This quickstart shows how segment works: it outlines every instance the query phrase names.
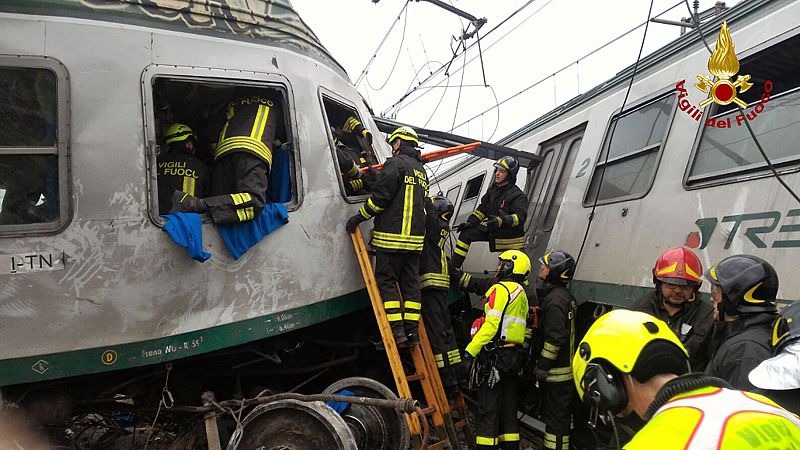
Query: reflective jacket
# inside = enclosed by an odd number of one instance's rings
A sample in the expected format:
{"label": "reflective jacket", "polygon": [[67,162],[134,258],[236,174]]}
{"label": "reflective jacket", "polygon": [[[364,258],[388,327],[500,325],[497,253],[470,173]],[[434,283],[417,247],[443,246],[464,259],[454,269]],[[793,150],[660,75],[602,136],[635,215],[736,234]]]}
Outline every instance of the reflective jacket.
{"label": "reflective jacket", "polygon": [[228,154],[236,152],[249,152],[264,160],[271,168],[272,162],[272,156],[271,147],[275,139],[278,126],[282,120],[282,113],[280,103],[277,99],[261,94],[241,98],[229,103],[227,111],[227,120],[220,134],[218,143],[214,153],[214,161]]}
{"label": "reflective jacket", "polygon": [[776,314],[766,313],[760,313],[743,316],[733,322],[717,322],[726,327],[726,335],[711,359],[705,371],[708,375],[726,380],[735,388],[756,392],[762,392],[750,383],[748,377],[750,372],[762,362],[772,357],[772,351],[770,343],[773,323]]}
{"label": "reflective jacket", "polygon": [[498,251],[523,248],[524,244],[524,230],[527,208],[527,199],[524,193],[513,182],[499,187],[495,184],[491,185],[483,196],[479,205],[468,220],[480,222],[487,218],[498,217],[502,218],[502,224],[499,228],[495,228],[490,231],[490,251]]}
{"label": "reflective jacket", "polygon": [[476,357],[486,344],[494,340],[498,345],[513,344],[520,345],[524,343],[528,310],[528,302],[524,288],[521,284],[510,281],[503,281],[493,285],[485,294],[486,301],[484,305],[485,321],[467,346],[466,351]]}
{"label": "reflective jacket", "polygon": [[634,305],[632,309],[652,315],[666,322],[686,348],[689,353],[692,372],[704,370],[714,350],[711,346],[714,323],[713,315],[714,311],[713,307],[699,298],[699,292],[695,301],[684,303],[684,307],[674,316],[670,316],[664,307],[660,295],[653,291],[641,297]]}
{"label": "reflective jacket", "polygon": [[540,294],[540,304],[538,312],[540,340],[542,344],[541,352],[537,361],[537,367],[548,371],[547,382],[572,382],[572,376],[571,363],[575,348],[575,315],[577,308],[576,301],[564,286],[550,285]]}
{"label": "reflective jacket", "polygon": [[715,387],[703,387],[674,396],[656,411],[653,417],[624,448],[628,450],[704,450],[708,449],[735,450],[756,448],[773,449],[777,448],[786,449],[795,448],[800,442],[800,419],[780,407],[764,396],[747,392]]}
{"label": "reflective jacket", "polygon": [[210,176],[208,168],[200,159],[183,151],[174,150],[164,155],[160,155],[157,159],[157,169],[159,204],[160,215],[167,214],[172,206],[172,195],[176,190],[184,192],[194,197],[203,198],[210,192]]}
{"label": "reflective jacket", "polygon": [[397,155],[386,160],[382,169],[378,173],[371,191],[371,196],[358,212],[366,219],[376,218],[370,246],[378,250],[392,252],[411,252],[418,253],[422,251],[425,232],[425,203],[428,192],[428,180],[417,150],[408,146],[401,146]]}
{"label": "reflective jacket", "polygon": [[448,290],[450,285],[450,281],[446,254],[444,250],[444,246],[450,231],[449,230],[448,222],[444,221],[435,213],[431,199],[429,197],[426,201],[426,228],[423,249],[420,259],[420,269],[421,289],[427,288]]}

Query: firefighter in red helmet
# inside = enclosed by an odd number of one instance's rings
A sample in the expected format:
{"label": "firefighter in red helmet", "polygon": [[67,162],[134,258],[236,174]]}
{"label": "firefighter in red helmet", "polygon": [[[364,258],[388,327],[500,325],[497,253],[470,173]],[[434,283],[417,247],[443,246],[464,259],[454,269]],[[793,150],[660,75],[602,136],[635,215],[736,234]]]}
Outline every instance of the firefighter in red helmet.
{"label": "firefighter in red helmet", "polygon": [[713,306],[701,300],[698,292],[702,282],[703,269],[699,259],[691,250],[681,247],[667,249],[659,256],[652,271],[655,290],[641,297],[634,305],[632,309],[650,314],[666,322],[689,352],[691,368],[695,371],[703,371],[714,349],[710,348],[712,340],[711,336],[714,326]]}

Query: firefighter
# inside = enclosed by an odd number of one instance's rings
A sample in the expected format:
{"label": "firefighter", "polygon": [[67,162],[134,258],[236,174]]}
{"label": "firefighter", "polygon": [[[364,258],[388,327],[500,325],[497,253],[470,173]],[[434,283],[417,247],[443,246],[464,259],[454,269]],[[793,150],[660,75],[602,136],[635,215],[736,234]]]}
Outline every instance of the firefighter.
{"label": "firefighter", "polygon": [[703,270],[700,261],[694,253],[683,247],[666,249],[658,258],[652,272],[655,290],[641,297],[631,309],[650,314],[666,322],[678,337],[689,352],[692,371],[703,371],[714,349],[710,348],[712,341],[711,337],[714,326],[714,307],[700,299],[699,292]]}
{"label": "firefighter", "polygon": [[207,167],[199,158],[195,157],[196,147],[196,139],[192,130],[189,126],[179,123],[173,123],[166,132],[167,153],[158,155],[157,162],[157,173],[159,208],[159,213],[163,215],[168,213],[172,204],[172,196],[175,191],[180,191],[188,195],[201,198],[205,196],[209,185],[209,172]]}
{"label": "firefighter", "polygon": [[424,245],[420,260],[420,273],[422,300],[422,316],[425,322],[429,340],[445,391],[449,396],[458,392],[458,381],[455,371],[461,365],[461,357],[451,322],[448,307],[449,276],[448,263],[444,249],[445,243],[449,235],[449,221],[454,211],[452,203],[444,196],[438,195],[426,201],[426,227]]}
{"label": "firefighter", "polygon": [[[331,130],[335,147],[336,155],[344,184],[347,196],[363,195],[368,193],[371,185],[374,181],[375,173],[371,168],[364,172],[360,169],[364,167],[369,167],[366,157],[363,153],[355,150],[343,142],[341,130],[335,127],[331,127]],[[369,143],[373,137],[355,118],[351,117],[345,123],[346,127],[352,120],[359,124],[355,130],[361,130],[361,135],[367,134]]]}
{"label": "firefighter", "polygon": [[522,252],[514,249],[500,253],[495,282],[484,295],[484,321],[466,348],[464,357],[466,365],[472,366],[470,377],[470,387],[477,387],[479,408],[476,417],[476,442],[478,450],[497,448],[508,450],[519,449],[519,429],[517,419],[517,392],[519,380],[518,374],[524,361],[523,345],[525,340],[527,315],[529,310],[527,298],[523,284],[530,272],[531,266],[529,258]]}
{"label": "firefighter", "polygon": [[781,310],[778,317],[773,326],[771,344],[773,348],[773,357],[764,361],[751,371],[747,378],[757,388],[766,390],[766,395],[788,410],[795,414],[800,416],[800,302],[795,302]]}
{"label": "firefighter", "polygon": [[399,127],[387,139],[392,148],[392,157],[386,160],[371,189],[371,196],[355,215],[348,220],[346,226],[347,233],[353,233],[360,222],[375,218],[375,224],[370,244],[376,251],[375,276],[396,343],[399,347],[409,347],[419,344],[418,323],[421,312],[421,300],[419,270],[421,253],[423,249],[425,230],[425,203],[428,192],[428,181],[418,149],[419,140],[415,131],[409,127]]}
{"label": "firefighter", "polygon": [[545,448],[550,449],[566,450],[570,448],[571,405],[574,394],[574,387],[572,376],[571,362],[575,347],[575,316],[577,308],[576,301],[567,289],[567,285],[573,278],[576,266],[574,258],[568,252],[554,251],[544,255],[539,261],[541,265],[537,276],[545,284],[543,289],[538,290],[539,306],[539,341],[543,345],[536,363],[535,376],[540,389],[542,401],[541,416],[545,426]]}
{"label": "firefighter", "polygon": [[526,218],[527,204],[527,199],[525,195],[516,185],[516,179],[519,169],[519,163],[511,156],[505,156],[495,162],[494,182],[481,199],[479,206],[472,213],[465,222],[457,226],[459,236],[454,253],[452,264],[455,269],[460,269],[467,255],[471,243],[477,241],[484,241],[489,242],[491,252],[513,249],[522,249],[524,245],[524,226]]}
{"label": "firefighter", "polygon": [[774,268],[761,258],[749,255],[735,255],[724,259],[707,271],[706,277],[712,285],[712,295],[718,319],[717,325],[721,330],[720,344],[710,361],[706,369],[707,374],[727,380],[734,388],[751,391],[758,391],[748,380],[749,373],[763,361],[772,356],[771,339],[772,325],[776,317],[775,300],[779,284],[778,276]]}
{"label": "firefighter", "polygon": [[272,156],[271,148],[274,144],[278,127],[282,124],[283,117],[280,101],[277,96],[260,92],[243,96],[228,104],[226,115],[227,119],[223,127],[215,150],[211,184],[211,197],[200,199],[179,191],[173,194],[173,212],[209,212],[215,224],[232,224],[250,221],[259,216],[266,202]]}
{"label": "firefighter", "polygon": [[595,424],[598,417],[603,416],[611,419],[635,415],[647,422],[623,448],[631,450],[721,449],[726,450],[753,448],[792,448],[800,439],[800,420],[764,396],[735,390],[724,380],[699,373],[690,373],[688,352],[666,323],[645,313],[625,310],[614,310],[602,316],[592,325],[579,345],[572,363],[575,383],[579,396],[587,406]]}

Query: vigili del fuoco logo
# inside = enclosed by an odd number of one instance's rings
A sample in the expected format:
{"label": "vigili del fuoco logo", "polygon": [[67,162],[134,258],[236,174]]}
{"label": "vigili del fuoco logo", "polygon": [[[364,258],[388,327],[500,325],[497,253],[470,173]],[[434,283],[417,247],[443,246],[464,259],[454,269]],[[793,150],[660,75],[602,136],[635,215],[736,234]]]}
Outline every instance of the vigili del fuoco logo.
{"label": "vigili del fuoco logo", "polygon": [[[749,74],[741,74],[737,76],[740,66],[729,31],[727,22],[723,22],[716,43],[715,49],[710,56],[707,65],[708,70],[714,77],[703,74],[697,74],[698,81],[694,86],[708,96],[695,107],[687,98],[686,80],[682,80],[675,85],[679,100],[678,107],[696,121],[700,121],[705,107],[712,103],[723,106],[733,103],[745,110],[749,105],[737,96],[753,88]],[[762,112],[769,101],[773,86],[771,80],[767,80],[764,84],[760,102],[750,111],[740,112],[731,121],[731,116],[723,117],[713,117],[706,120],[705,126],[720,128],[730,128],[743,125],[745,120],[754,120]]]}

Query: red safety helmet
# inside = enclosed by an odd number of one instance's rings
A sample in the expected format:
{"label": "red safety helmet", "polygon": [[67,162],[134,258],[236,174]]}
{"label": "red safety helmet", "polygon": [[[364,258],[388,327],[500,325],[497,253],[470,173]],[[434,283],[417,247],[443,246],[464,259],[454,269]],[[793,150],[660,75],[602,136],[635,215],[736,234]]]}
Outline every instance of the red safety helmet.
{"label": "red safety helmet", "polygon": [[653,271],[654,283],[658,281],[678,285],[687,285],[699,287],[702,283],[701,275],[703,274],[703,270],[702,265],[698,257],[691,250],[681,247],[677,247],[668,249],[661,254],[657,260]]}

